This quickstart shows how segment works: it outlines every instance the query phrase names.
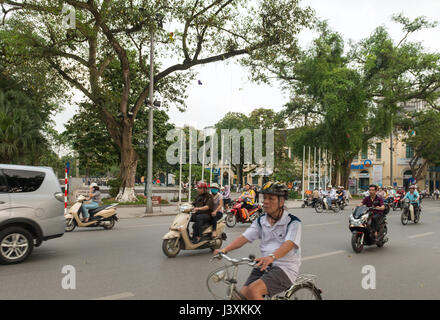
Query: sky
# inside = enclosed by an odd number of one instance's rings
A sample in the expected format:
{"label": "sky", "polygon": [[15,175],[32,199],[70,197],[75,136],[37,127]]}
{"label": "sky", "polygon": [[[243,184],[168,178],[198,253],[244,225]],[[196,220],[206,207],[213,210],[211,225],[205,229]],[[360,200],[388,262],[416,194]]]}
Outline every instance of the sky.
{"label": "sky", "polygon": [[[258,85],[248,80],[248,71],[235,63],[215,63],[194,68],[198,73],[196,80],[188,86],[187,111],[182,113],[172,106],[169,111],[170,121],[177,126],[190,125],[198,129],[213,125],[223,118],[227,112],[240,112],[248,114],[253,110],[260,107],[269,108],[279,112],[288,101],[289,93],[281,90],[278,83],[274,82],[269,85]],[[312,7],[319,18],[327,20],[331,29],[337,31],[347,40],[358,41],[367,37],[380,25],[386,26],[394,40],[398,41],[404,36],[399,25],[391,21],[391,15],[401,13],[412,19],[418,16],[425,16],[432,21],[440,21],[440,0],[306,0],[302,0],[299,5]],[[440,51],[439,31],[440,27],[423,31],[410,37],[410,41],[421,41],[427,50],[434,51]],[[76,108],[73,104],[65,107],[64,111],[53,117],[58,131],[64,131],[64,124],[75,114]],[[299,34],[299,44],[304,48],[308,46],[315,36],[311,31],[307,30]],[[75,95],[74,101],[79,102],[82,98],[80,94]],[[203,85],[197,84],[199,79]]]}

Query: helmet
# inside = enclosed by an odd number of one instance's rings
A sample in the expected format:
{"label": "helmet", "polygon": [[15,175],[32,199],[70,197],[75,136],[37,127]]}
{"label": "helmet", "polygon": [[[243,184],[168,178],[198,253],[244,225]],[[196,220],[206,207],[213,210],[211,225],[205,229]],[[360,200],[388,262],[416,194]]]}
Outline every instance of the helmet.
{"label": "helmet", "polygon": [[219,189],[220,191],[220,186],[216,183],[212,183],[210,186],[211,190],[213,188]]}
{"label": "helmet", "polygon": [[97,183],[91,183],[90,187],[98,187]]}
{"label": "helmet", "polygon": [[332,188],[332,185],[331,184],[326,187],[328,188]]}
{"label": "helmet", "polygon": [[272,194],[280,196],[283,196],[286,200],[288,197],[288,189],[286,185],[281,183],[277,181],[276,182],[268,181],[263,187],[261,193],[264,194]]}
{"label": "helmet", "polygon": [[208,184],[207,186],[206,182],[201,181],[197,184],[197,188],[203,188],[207,189],[208,188]]}

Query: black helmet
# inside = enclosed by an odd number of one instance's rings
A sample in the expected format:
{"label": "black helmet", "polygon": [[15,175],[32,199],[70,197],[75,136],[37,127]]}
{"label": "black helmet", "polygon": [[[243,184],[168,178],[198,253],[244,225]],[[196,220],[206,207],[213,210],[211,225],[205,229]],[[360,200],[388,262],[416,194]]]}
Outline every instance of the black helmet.
{"label": "black helmet", "polygon": [[268,181],[263,187],[261,191],[262,194],[272,194],[284,197],[287,201],[288,197],[288,189],[286,185],[277,181],[276,182]]}

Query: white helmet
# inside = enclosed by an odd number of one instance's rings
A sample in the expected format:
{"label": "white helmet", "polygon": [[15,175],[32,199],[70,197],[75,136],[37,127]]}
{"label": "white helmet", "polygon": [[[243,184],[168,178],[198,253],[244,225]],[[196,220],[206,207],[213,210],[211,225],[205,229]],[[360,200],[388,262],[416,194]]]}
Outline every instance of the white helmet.
{"label": "white helmet", "polygon": [[90,187],[98,187],[97,183],[91,183]]}

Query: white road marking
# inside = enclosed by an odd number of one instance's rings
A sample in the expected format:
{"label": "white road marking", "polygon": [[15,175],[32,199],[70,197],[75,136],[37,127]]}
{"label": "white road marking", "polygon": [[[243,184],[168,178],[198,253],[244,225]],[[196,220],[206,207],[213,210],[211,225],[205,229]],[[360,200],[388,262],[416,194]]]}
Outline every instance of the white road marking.
{"label": "white road marking", "polygon": [[119,294],[108,296],[95,299],[91,299],[94,300],[115,300],[127,298],[135,296],[134,295],[134,294],[130,292],[124,292]]}
{"label": "white road marking", "polygon": [[339,250],[341,251],[335,251],[322,254],[306,257],[305,257],[300,260],[304,261],[316,259],[325,257],[334,255],[343,253],[347,253],[347,251],[343,250]]}
{"label": "white road marking", "polygon": [[140,228],[148,227],[159,226],[170,226],[171,224],[172,223],[168,223],[164,224],[153,224],[143,225],[133,226],[123,227],[123,229]]}
{"label": "white road marking", "polygon": [[332,225],[341,224],[338,222],[329,222],[329,223],[313,224],[304,225],[304,227],[310,227],[321,226]]}
{"label": "white road marking", "polygon": [[429,233],[425,233],[416,235],[408,236],[408,238],[417,238],[426,236],[431,235],[436,233],[434,232],[427,232]]}

